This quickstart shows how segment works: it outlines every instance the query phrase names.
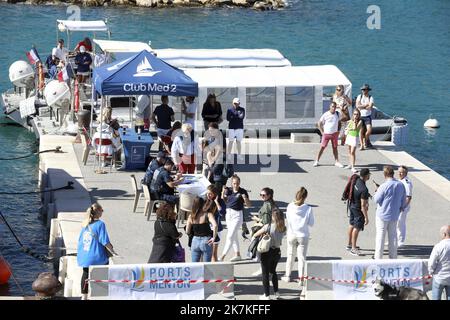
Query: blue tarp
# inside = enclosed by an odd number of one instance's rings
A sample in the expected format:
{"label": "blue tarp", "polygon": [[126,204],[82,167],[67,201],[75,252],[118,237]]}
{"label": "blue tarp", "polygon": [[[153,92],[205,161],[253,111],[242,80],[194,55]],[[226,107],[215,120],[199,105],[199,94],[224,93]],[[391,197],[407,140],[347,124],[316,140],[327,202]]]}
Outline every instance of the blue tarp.
{"label": "blue tarp", "polygon": [[95,68],[93,73],[94,85],[96,91],[102,95],[157,95],[180,96],[198,96],[198,84],[194,81],[181,70],[174,67],[166,63],[149,52],[145,50],[128,58],[106,65]]}

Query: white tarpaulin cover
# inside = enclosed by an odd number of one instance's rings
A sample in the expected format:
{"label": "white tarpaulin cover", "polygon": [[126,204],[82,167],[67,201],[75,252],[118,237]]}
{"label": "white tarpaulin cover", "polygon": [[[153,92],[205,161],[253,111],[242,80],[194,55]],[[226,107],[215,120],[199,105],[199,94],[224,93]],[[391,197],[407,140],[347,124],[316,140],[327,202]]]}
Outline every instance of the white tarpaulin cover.
{"label": "white tarpaulin cover", "polygon": [[35,113],[36,112],[35,105],[35,96],[33,96],[19,102],[20,112],[21,118],[25,118],[27,116]]}
{"label": "white tarpaulin cover", "polygon": [[159,263],[157,264],[114,265],[109,266],[108,271],[108,280],[132,280],[132,282],[126,283],[109,283],[109,296],[111,299],[132,300],[204,300],[204,285],[202,282],[198,283],[165,283],[161,282],[155,283],[143,282],[147,280],[204,280],[204,263]]}
{"label": "white tarpaulin cover", "polygon": [[264,68],[259,67],[239,68],[188,68],[184,69],[186,74],[198,83],[199,88],[223,88],[246,87],[272,87],[283,86],[287,87],[300,86],[333,86],[341,84],[345,87],[351,89],[351,83],[347,78],[336,66],[330,65],[322,66],[306,66],[308,67],[299,66]]}
{"label": "white tarpaulin cover", "polygon": [[397,286],[406,286],[418,289],[423,290],[423,280],[412,281],[399,279],[409,279],[423,276],[422,271],[422,260],[416,259],[398,259],[396,260],[339,260],[333,261],[332,277],[336,280],[343,280],[366,281],[368,283],[341,283],[333,282],[333,287],[334,295],[336,300],[380,300],[374,294],[372,283],[377,277],[389,284]]}
{"label": "white tarpaulin cover", "polygon": [[69,31],[108,31],[108,28],[104,21],[100,20],[94,21],[86,21],[66,20],[57,20],[58,24],[63,26]]}
{"label": "white tarpaulin cover", "polygon": [[143,50],[152,51],[152,48],[147,44],[143,42],[122,41],[104,40],[95,39],[93,40],[103,51],[108,52],[140,52]]}
{"label": "white tarpaulin cover", "polygon": [[159,58],[176,67],[197,68],[226,67],[276,67],[291,66],[290,61],[285,58],[278,50],[270,49],[241,49],[236,48],[232,49],[161,49],[155,50]]}

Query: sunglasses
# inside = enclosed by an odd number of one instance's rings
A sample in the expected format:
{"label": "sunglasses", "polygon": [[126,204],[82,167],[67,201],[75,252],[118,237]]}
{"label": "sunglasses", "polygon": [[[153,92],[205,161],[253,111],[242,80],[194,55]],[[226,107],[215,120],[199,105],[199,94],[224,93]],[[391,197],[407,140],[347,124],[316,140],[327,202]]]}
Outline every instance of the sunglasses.
{"label": "sunglasses", "polygon": [[338,88],[337,90],[336,88],[336,91],[340,91],[342,90]]}
{"label": "sunglasses", "polygon": [[261,193],[260,196],[263,197],[267,196],[267,194],[265,194]]}

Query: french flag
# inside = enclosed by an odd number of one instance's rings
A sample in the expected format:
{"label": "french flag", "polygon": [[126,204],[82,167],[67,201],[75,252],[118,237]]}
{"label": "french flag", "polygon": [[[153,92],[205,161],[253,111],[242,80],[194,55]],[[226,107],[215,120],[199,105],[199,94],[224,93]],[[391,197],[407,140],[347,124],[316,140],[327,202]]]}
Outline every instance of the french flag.
{"label": "french flag", "polygon": [[58,74],[58,80],[61,82],[67,81],[69,79],[74,77],[74,73],[70,64],[69,64],[63,68]]}
{"label": "french flag", "polygon": [[36,49],[33,47],[30,51],[26,53],[26,55],[28,59],[32,65],[36,64],[39,60],[40,62],[40,58]]}

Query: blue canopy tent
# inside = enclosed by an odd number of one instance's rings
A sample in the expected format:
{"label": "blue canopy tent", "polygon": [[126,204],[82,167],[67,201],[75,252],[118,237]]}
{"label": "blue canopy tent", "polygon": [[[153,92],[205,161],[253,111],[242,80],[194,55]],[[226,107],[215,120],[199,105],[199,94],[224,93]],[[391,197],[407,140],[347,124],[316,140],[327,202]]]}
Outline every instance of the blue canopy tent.
{"label": "blue canopy tent", "polygon": [[102,95],[159,95],[182,96],[198,96],[198,84],[194,81],[181,70],[171,66],[149,52],[145,50],[135,55],[113,63],[95,68],[93,74],[93,82],[95,91]]}
{"label": "blue canopy tent", "polygon": [[181,70],[170,65],[158,58],[148,51],[144,50],[139,53],[118,61],[94,69],[93,74],[93,86],[92,91],[93,97],[92,101],[96,101],[96,96],[98,92],[102,97],[102,102],[100,106],[100,114],[101,116],[104,103],[103,96],[114,95],[128,96],[141,95],[193,96],[198,96],[198,84],[194,81]]}

